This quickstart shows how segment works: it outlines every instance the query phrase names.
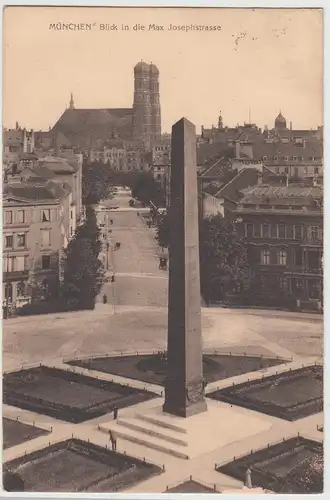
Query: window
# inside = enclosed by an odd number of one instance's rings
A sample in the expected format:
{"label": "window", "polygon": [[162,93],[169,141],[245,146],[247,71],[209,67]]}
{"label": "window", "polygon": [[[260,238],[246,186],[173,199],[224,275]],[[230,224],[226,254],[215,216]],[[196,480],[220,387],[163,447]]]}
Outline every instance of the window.
{"label": "window", "polygon": [[8,257],[4,259],[4,271],[7,272],[12,272],[16,270],[16,257]]}
{"label": "window", "polygon": [[267,160],[267,156],[263,156],[263,160],[266,161]]}
{"label": "window", "polygon": [[303,226],[299,225],[295,225],[294,228],[294,239],[302,239],[303,235]]}
{"label": "window", "polygon": [[298,266],[302,266],[302,249],[300,248],[293,250],[293,259],[294,265]]}
{"label": "window", "polygon": [[5,223],[8,224],[12,224],[12,211],[6,211],[5,214]]}
{"label": "window", "polygon": [[43,210],[42,211],[42,222],[50,222],[50,209],[45,209]]}
{"label": "window", "polygon": [[316,167],[314,169],[314,174],[319,174],[319,169],[320,168]]}
{"label": "window", "polygon": [[288,175],[289,170],[288,167],[285,167],[284,171],[286,175],[287,173]]}
{"label": "window", "polygon": [[259,238],[261,237],[261,225],[259,224],[255,224],[254,227],[254,237]]}
{"label": "window", "polygon": [[286,225],[284,224],[278,224],[278,238],[286,238]]}
{"label": "window", "polygon": [[300,161],[304,161],[304,157],[302,155],[300,158]]}
{"label": "window", "polygon": [[269,265],[270,263],[270,251],[268,250],[262,250],[261,253],[261,264],[264,265]]}
{"label": "window", "polygon": [[304,170],[304,174],[307,175],[308,171],[308,169],[305,165]]}
{"label": "window", "polygon": [[9,236],[5,236],[5,247],[8,248],[12,248],[13,246],[13,236],[11,235],[7,235]]}
{"label": "window", "polygon": [[20,223],[24,223],[25,221],[25,211],[23,210],[19,210],[17,214],[17,222]]}
{"label": "window", "polygon": [[17,285],[16,290],[18,298],[19,297],[25,296],[26,285],[25,282],[21,281],[22,282],[18,282]]}
{"label": "window", "polygon": [[281,173],[280,172],[280,168],[279,167],[275,167],[277,168],[275,169],[277,174]]}
{"label": "window", "polygon": [[318,226],[310,226],[309,231],[310,240],[315,241],[319,240],[320,231]]}
{"label": "window", "polygon": [[41,238],[42,246],[49,246],[50,244],[50,230],[46,229],[47,230],[41,230]]}
{"label": "window", "polygon": [[26,234],[17,234],[17,246],[20,247],[25,247],[26,245]]}
{"label": "window", "polygon": [[27,270],[28,268],[28,255],[25,255],[24,258],[24,270]]}
{"label": "window", "polygon": [[285,266],[287,262],[287,255],[286,251],[280,250],[281,251],[277,252],[277,264]]}
{"label": "window", "polygon": [[278,160],[278,156],[274,156],[273,158],[275,162],[276,161]]}
{"label": "window", "polygon": [[73,212],[71,209],[70,213],[70,217],[72,220],[73,216]]}
{"label": "window", "polygon": [[262,228],[263,234],[263,238],[270,238],[270,225],[266,223],[262,225],[263,230]]}
{"label": "window", "polygon": [[25,267],[25,261],[24,256],[18,256],[16,259],[16,265],[17,263],[16,270],[19,271],[24,271]]}
{"label": "window", "polygon": [[296,158],[298,157],[294,156],[292,157],[293,161],[296,161],[298,159]]}
{"label": "window", "polygon": [[48,255],[43,255],[42,258],[42,269],[50,269],[50,256]]}
{"label": "window", "polygon": [[284,160],[287,161],[288,161],[288,156],[284,156]]}
{"label": "window", "polygon": [[279,285],[280,289],[286,289],[287,287],[287,281],[286,277],[280,276],[279,277]]}
{"label": "window", "polygon": [[254,225],[251,223],[246,223],[245,226],[245,237],[252,238],[253,236],[254,229]]}

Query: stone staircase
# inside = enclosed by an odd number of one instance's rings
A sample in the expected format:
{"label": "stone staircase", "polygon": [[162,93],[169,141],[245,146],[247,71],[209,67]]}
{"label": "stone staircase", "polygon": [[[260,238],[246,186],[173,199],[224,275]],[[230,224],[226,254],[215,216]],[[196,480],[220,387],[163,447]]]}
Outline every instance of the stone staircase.
{"label": "stone staircase", "polygon": [[[122,417],[117,420],[115,426],[111,426],[111,429],[118,438],[138,444],[147,448],[155,450],[185,460],[190,458],[188,451],[188,437],[184,429],[178,426],[171,424],[156,417],[140,414],[136,414],[129,417]],[[109,428],[101,424],[98,429],[103,432],[109,432]]]}

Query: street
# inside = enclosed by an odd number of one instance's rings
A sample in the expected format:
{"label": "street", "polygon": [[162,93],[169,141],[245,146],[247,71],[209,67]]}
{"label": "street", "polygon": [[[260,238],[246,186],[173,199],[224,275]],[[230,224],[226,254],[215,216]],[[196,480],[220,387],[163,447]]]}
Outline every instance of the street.
{"label": "street", "polygon": [[[108,256],[109,272],[107,276],[111,277],[115,272],[115,282],[106,283],[98,300],[102,300],[103,293],[107,295],[108,304],[136,306],[154,306],[165,307],[167,303],[167,272],[159,270],[158,249],[151,230],[147,228],[142,216],[138,214],[139,208],[132,208],[128,210],[128,203],[131,197],[130,192],[118,188],[118,194],[105,205],[109,207],[115,206],[119,209],[105,212],[107,229],[112,231],[110,235],[110,244]],[[120,242],[120,248],[116,250],[115,246],[116,242]],[[109,221],[113,219],[113,225]]]}

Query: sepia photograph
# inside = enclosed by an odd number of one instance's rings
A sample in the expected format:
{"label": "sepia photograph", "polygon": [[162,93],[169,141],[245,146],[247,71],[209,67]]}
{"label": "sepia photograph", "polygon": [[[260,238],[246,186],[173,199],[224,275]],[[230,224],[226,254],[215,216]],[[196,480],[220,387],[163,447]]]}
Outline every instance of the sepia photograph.
{"label": "sepia photograph", "polygon": [[2,228],[2,492],[53,493],[109,493],[316,494],[324,491],[323,211],[323,9],[310,8],[104,7],[6,6],[3,11]]}

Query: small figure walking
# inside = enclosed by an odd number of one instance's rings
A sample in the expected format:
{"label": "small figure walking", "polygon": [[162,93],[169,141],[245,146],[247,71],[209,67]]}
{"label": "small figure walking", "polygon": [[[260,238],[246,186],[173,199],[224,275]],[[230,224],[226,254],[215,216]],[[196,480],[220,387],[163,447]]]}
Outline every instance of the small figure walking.
{"label": "small figure walking", "polygon": [[118,416],[118,409],[115,405],[114,407],[113,411],[114,419],[115,420],[117,420]]}
{"label": "small figure walking", "polygon": [[105,293],[103,296],[103,303],[106,304],[107,302],[107,296]]}
{"label": "small figure walking", "polygon": [[117,440],[115,436],[111,430],[109,432],[109,436],[113,452],[114,451],[116,451],[117,447]]}

